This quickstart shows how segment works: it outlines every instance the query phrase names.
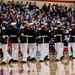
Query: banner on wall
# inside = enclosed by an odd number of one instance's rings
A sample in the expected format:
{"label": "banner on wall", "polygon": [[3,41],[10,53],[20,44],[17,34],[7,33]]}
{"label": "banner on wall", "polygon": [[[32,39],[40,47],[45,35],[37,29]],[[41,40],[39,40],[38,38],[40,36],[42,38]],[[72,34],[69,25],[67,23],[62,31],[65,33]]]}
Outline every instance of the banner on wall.
{"label": "banner on wall", "polygon": [[40,1],[51,2],[68,2],[75,3],[75,0],[31,0],[34,1]]}

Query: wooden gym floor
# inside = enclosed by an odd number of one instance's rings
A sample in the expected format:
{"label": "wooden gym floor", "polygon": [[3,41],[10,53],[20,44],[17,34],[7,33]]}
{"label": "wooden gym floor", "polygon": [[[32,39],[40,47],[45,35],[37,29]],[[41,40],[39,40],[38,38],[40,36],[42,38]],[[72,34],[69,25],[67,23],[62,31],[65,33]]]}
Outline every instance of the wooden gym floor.
{"label": "wooden gym floor", "polygon": [[[21,57],[19,57],[19,62],[17,63],[13,63],[4,65],[0,65],[0,75],[75,75],[75,60],[71,59],[69,59],[68,55],[65,55],[64,59],[62,61],[56,62],[55,59],[56,56],[54,55],[55,56],[51,55],[50,56],[50,61],[46,61],[41,63],[39,61],[38,63],[39,57],[40,56],[36,57],[37,61],[38,62],[27,62],[26,64],[22,64],[20,63],[21,59]],[[0,57],[0,64],[2,60]]]}

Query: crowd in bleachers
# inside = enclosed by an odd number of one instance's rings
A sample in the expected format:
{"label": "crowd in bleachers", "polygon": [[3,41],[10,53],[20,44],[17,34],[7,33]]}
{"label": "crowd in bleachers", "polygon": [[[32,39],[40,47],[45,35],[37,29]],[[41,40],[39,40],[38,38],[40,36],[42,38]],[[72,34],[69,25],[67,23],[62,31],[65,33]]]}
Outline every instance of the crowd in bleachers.
{"label": "crowd in bleachers", "polygon": [[49,6],[48,4],[47,6],[45,2],[41,9],[38,4],[37,6],[35,1],[33,5],[32,2],[26,2],[24,5],[23,1],[20,2],[16,1],[18,2],[11,1],[13,2],[9,1],[7,3],[1,2],[0,5],[0,13],[2,16],[3,20],[7,21],[8,23],[7,27],[8,26],[9,28],[12,21],[16,21],[17,23],[17,27],[19,28],[23,20],[24,21],[33,22],[35,26],[38,26],[39,22],[39,21],[48,22],[51,27],[51,25],[54,26],[55,25],[55,21],[58,19],[59,19],[63,22],[63,26],[67,25],[66,24],[66,21],[70,21],[71,23],[75,21],[75,10],[74,6],[70,6],[69,9],[66,5],[56,4],[51,5],[49,2]]}

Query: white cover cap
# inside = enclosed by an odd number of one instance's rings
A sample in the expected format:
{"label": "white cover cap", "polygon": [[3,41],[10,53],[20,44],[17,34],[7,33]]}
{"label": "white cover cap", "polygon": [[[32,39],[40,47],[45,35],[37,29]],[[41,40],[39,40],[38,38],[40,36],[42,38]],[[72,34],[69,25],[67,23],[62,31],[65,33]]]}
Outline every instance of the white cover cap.
{"label": "white cover cap", "polygon": [[75,24],[71,24],[71,26],[74,26]]}
{"label": "white cover cap", "polygon": [[2,26],[2,30],[5,30],[7,28],[3,27]]}
{"label": "white cover cap", "polygon": [[34,24],[32,23],[28,23],[29,26]]}
{"label": "white cover cap", "polygon": [[26,21],[22,22],[25,23],[29,23]]}
{"label": "white cover cap", "polygon": [[56,23],[62,24],[61,23],[58,19],[57,22]]}
{"label": "white cover cap", "polygon": [[44,24],[44,22],[41,22],[41,24]]}
{"label": "white cover cap", "polygon": [[47,25],[47,23],[44,23],[44,25]]}
{"label": "white cover cap", "polygon": [[8,22],[7,21],[3,21],[3,23],[8,24]]}
{"label": "white cover cap", "polygon": [[17,24],[15,23],[17,22],[12,22],[11,24],[12,26]]}

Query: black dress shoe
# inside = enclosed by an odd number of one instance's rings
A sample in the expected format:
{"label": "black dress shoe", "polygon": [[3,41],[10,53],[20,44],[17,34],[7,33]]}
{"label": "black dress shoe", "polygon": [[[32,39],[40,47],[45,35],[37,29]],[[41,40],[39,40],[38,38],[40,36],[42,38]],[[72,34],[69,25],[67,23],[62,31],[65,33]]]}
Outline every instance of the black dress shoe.
{"label": "black dress shoe", "polygon": [[13,60],[14,63],[17,63],[19,61],[17,60]]}
{"label": "black dress shoe", "polygon": [[72,59],[75,59],[75,57],[72,57]]}
{"label": "black dress shoe", "polygon": [[40,60],[39,62],[44,62],[44,60]]}
{"label": "black dress shoe", "polygon": [[63,56],[59,59],[62,60],[63,60],[64,56]]}
{"label": "black dress shoe", "polygon": [[3,62],[2,61],[1,65],[5,65],[7,63]]}
{"label": "black dress shoe", "polygon": [[26,63],[26,61],[22,61],[19,63]]}
{"label": "black dress shoe", "polygon": [[44,59],[44,61],[49,60],[50,60],[48,56],[47,55]]}
{"label": "black dress shoe", "polygon": [[31,58],[30,61],[36,61],[36,59],[35,58]]}
{"label": "black dress shoe", "polygon": [[61,61],[58,59],[54,60],[57,61]]}
{"label": "black dress shoe", "polygon": [[50,60],[48,57],[46,60]]}
{"label": "black dress shoe", "polygon": [[11,61],[10,59],[8,64],[9,64],[14,61],[13,60],[12,58]]}
{"label": "black dress shoe", "polygon": [[51,60],[49,58],[45,58],[44,61]]}
{"label": "black dress shoe", "polygon": [[37,59],[36,61],[35,57],[33,61],[35,61],[36,63]]}
{"label": "black dress shoe", "polygon": [[74,57],[72,56],[72,55],[68,57],[70,58]]}
{"label": "black dress shoe", "polygon": [[30,61],[30,55],[27,59],[27,61]]}
{"label": "black dress shoe", "polygon": [[32,57],[31,59],[30,57],[30,61],[33,61]]}
{"label": "black dress shoe", "polygon": [[46,55],[44,59],[48,58],[48,54],[47,57]]}

